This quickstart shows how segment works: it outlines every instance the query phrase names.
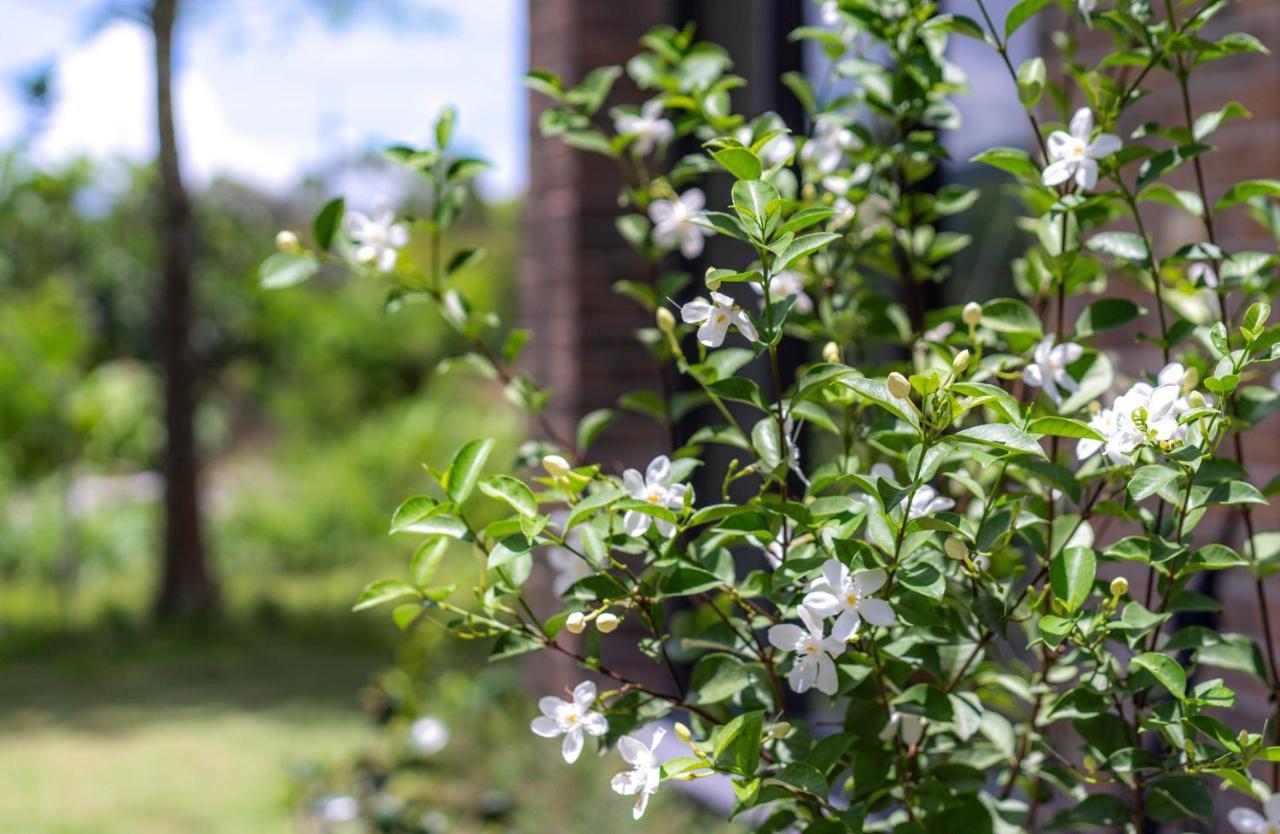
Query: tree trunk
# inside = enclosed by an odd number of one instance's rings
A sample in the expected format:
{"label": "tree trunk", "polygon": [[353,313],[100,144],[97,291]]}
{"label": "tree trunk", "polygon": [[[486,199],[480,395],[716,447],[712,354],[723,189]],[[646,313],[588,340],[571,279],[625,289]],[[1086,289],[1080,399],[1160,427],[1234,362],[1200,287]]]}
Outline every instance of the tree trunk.
{"label": "tree trunk", "polygon": [[163,270],[160,280],[157,342],[164,376],[166,441],[163,464],[165,485],[162,577],[155,608],[160,619],[204,617],[217,611],[219,600],[218,588],[208,566],[201,521],[199,494],[199,462],[194,429],[198,367],[190,342],[196,233],[190,203],[182,181],[173,107],[173,38],[179,0],[155,0],[150,15],[154,35],[161,204],[160,228],[163,240]]}

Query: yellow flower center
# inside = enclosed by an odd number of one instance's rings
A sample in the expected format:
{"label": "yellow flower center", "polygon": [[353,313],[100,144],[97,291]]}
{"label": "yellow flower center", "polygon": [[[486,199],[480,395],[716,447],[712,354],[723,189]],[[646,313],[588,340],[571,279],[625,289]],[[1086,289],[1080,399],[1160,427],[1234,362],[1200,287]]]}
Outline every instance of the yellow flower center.
{"label": "yellow flower center", "polygon": [[805,649],[806,653],[811,654],[817,653],[818,648],[814,645],[808,645]]}
{"label": "yellow flower center", "polygon": [[717,313],[714,317],[714,321],[718,324],[723,323],[727,320],[727,316],[722,313]]}
{"label": "yellow flower center", "polygon": [[860,600],[858,593],[854,591],[847,594],[845,598],[845,601],[848,606],[857,606]]}

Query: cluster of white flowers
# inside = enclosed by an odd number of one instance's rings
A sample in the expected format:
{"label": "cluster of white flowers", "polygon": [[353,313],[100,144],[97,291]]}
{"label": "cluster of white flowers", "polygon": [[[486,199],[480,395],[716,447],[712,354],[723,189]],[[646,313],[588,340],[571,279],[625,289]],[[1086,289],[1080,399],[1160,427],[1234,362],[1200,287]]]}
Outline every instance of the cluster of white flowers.
{"label": "cluster of white flowers", "polygon": [[811,165],[822,174],[830,174],[839,169],[847,152],[859,146],[857,137],[844,123],[840,118],[831,114],[818,115],[814,125],[814,135],[806,142],[801,151],[801,161]]}
{"label": "cluster of white flowers", "polygon": [[388,207],[377,211],[371,216],[355,211],[347,212],[344,219],[345,229],[355,245],[354,259],[361,264],[372,265],[382,272],[390,272],[395,266],[399,250],[408,244],[409,236],[407,228],[396,220],[394,211]]}
{"label": "cluster of white flowers", "polygon": [[[664,508],[677,511],[683,508],[686,492],[690,489],[686,484],[671,484],[671,462],[664,454],[653,459],[642,476],[638,470],[628,469],[623,472],[623,485],[630,498]],[[660,534],[669,539],[676,529],[672,523],[663,519],[653,519],[647,514],[632,509],[624,513],[623,524],[628,535],[639,537],[645,534],[653,521]]]}
{"label": "cluster of white flowers", "polygon": [[[768,632],[769,642],[780,650],[792,653],[795,657],[787,682],[794,692],[803,693],[812,688],[830,696],[835,695],[838,689],[835,661],[844,651],[847,642],[856,636],[863,620],[875,626],[889,626],[895,621],[895,614],[887,601],[870,597],[886,583],[887,575],[882,569],[851,571],[838,559],[829,559],[823,564],[821,576],[811,582],[797,612],[804,628],[791,623],[773,625]],[[826,633],[824,619],[835,617],[830,634]]]}
{"label": "cluster of white flowers", "polygon": [[1162,445],[1179,443],[1185,438],[1186,428],[1178,419],[1192,407],[1185,391],[1189,377],[1187,369],[1179,363],[1170,363],[1159,372],[1155,386],[1140,380],[1115,400],[1110,408],[1102,408],[1090,421],[1090,426],[1102,436],[1104,440],[1081,439],[1076,446],[1077,458],[1084,460],[1102,450],[1115,465],[1131,463],[1130,454],[1147,440]]}

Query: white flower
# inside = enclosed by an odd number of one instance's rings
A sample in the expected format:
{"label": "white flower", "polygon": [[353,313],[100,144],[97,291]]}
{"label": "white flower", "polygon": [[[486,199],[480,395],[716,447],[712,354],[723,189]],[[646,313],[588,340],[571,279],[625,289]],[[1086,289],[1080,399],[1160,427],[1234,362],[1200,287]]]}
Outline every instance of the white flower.
{"label": "white flower", "polygon": [[[805,291],[805,276],[802,272],[795,270],[784,270],[771,277],[769,289],[769,295],[772,302],[782,301],[791,296],[795,296],[794,311],[803,314],[811,313],[814,307],[812,299]],[[750,286],[761,298],[761,308],[764,308],[764,288],[762,284],[753,281]]]}
{"label": "white flower", "polygon": [[811,583],[802,602],[803,606],[820,617],[838,617],[832,626],[831,637],[840,641],[848,641],[857,635],[862,619],[875,626],[889,626],[896,620],[891,606],[884,600],[871,598],[870,595],[882,587],[888,577],[882,569],[861,570],[853,573],[839,560],[831,558],[822,565],[822,576]]}
{"label": "white flower", "polygon": [[658,727],[654,732],[650,742],[646,744],[633,736],[625,735],[619,739],[617,747],[624,760],[632,766],[631,770],[615,775],[611,781],[611,788],[618,794],[637,797],[633,810],[633,818],[638,820],[645,812],[649,799],[658,789],[661,779],[661,765],[657,758],[657,749],[665,736],[665,728]]}
{"label": "white flower", "polygon": [[753,342],[758,340],[758,332],[748,316],[738,307],[730,296],[715,292],[711,292],[711,303],[700,297],[683,305],[681,312],[682,319],[686,324],[700,324],[697,334],[698,341],[710,348],[719,347],[723,342],[730,325],[735,326],[744,337]]}
{"label": "white flower", "polygon": [[[658,456],[651,461],[643,477],[636,469],[626,469],[623,474],[623,486],[631,498],[672,510],[683,509],[687,484],[670,484],[671,464],[667,456]],[[624,515],[623,524],[628,535],[635,537],[643,536],[650,526],[651,516],[630,509]],[[661,535],[668,538],[673,535],[675,528],[668,520],[656,519],[656,526]]]}
{"label": "white flower", "polygon": [[1097,9],[1097,0],[1077,0],[1077,5],[1081,13],[1087,16]]}
{"label": "white flower", "polygon": [[801,152],[802,161],[812,164],[820,173],[829,174],[840,168],[845,152],[858,146],[857,136],[838,119],[828,114],[817,116],[814,134],[805,144]]}
{"label": "white flower", "polygon": [[[765,167],[771,167],[788,162],[794,155],[796,147],[794,140],[784,132],[771,138],[755,153]],[[735,133],[735,138],[744,145],[750,147],[752,143],[753,130],[745,125]]]}
{"label": "white flower", "polygon": [[954,500],[939,495],[933,486],[925,484],[919,487],[912,496],[907,514],[908,520],[919,518],[936,512],[949,510],[955,506]]}
{"label": "white flower", "polygon": [[1228,816],[1228,820],[1235,829],[1242,834],[1280,834],[1280,794],[1274,794],[1263,805],[1263,815],[1250,809],[1239,807],[1232,809]]}
{"label": "white flower", "polygon": [[698,257],[703,250],[704,240],[711,232],[693,223],[692,218],[700,212],[705,204],[705,195],[699,188],[690,188],[675,200],[657,199],[649,205],[649,216],[654,224],[653,239],[658,246],[667,249],[679,247],[683,256],[690,259]]}
{"label": "white flower", "polygon": [[1081,189],[1090,190],[1096,185],[1098,177],[1098,161],[1120,150],[1122,141],[1114,134],[1104,133],[1091,141],[1093,125],[1093,114],[1089,108],[1081,107],[1073,116],[1070,123],[1070,132],[1055,131],[1048,137],[1047,148],[1051,163],[1043,170],[1042,179],[1045,186],[1057,186],[1073,178]]}
{"label": "white flower", "polygon": [[354,797],[342,795],[321,797],[315,801],[315,814],[322,822],[330,824],[339,824],[354,821],[359,817],[359,803]]}
{"label": "white flower", "polygon": [[890,714],[889,720],[879,736],[882,741],[890,741],[898,734],[908,746],[915,746],[919,744],[925,733],[924,720],[922,716],[910,713],[900,713],[895,711]]}
{"label": "white flower", "polygon": [[371,217],[360,212],[352,211],[347,213],[344,219],[344,227],[356,245],[355,258],[360,264],[374,264],[379,271],[388,272],[395,267],[398,250],[408,243],[409,237],[407,228],[402,224],[395,222],[395,213],[390,209],[381,209]]}
{"label": "white flower", "polygon": [[835,659],[845,650],[845,641],[824,635],[824,626],[822,620],[807,608],[803,606],[797,610],[805,628],[789,623],[772,626],[767,634],[771,644],[780,650],[792,652],[795,656],[792,669],[788,676],[788,683],[794,692],[803,693],[814,687],[828,695],[835,695],[838,689]]}
{"label": "white flower", "polygon": [[551,738],[563,735],[562,756],[567,763],[574,763],[581,753],[584,742],[584,733],[594,736],[602,736],[607,730],[608,724],[604,716],[590,709],[597,697],[596,684],[585,680],[574,689],[570,700],[547,696],[539,699],[539,707],[543,714],[531,721],[531,731],[542,737]]}
{"label": "white flower", "polygon": [[825,0],[821,5],[819,13],[821,21],[824,26],[834,26],[841,23],[838,0]]}
{"label": "white flower", "polygon": [[1059,387],[1071,392],[1077,391],[1078,384],[1067,372],[1066,368],[1083,355],[1083,348],[1075,343],[1068,342],[1055,346],[1055,334],[1049,334],[1036,347],[1033,356],[1033,361],[1024,368],[1022,378],[1026,384],[1037,387],[1042,387],[1055,404],[1061,404],[1062,398]]}
{"label": "white flower", "polygon": [[664,108],[661,101],[655,100],[645,103],[639,115],[627,113],[621,113],[615,116],[615,128],[619,134],[633,137],[632,149],[641,156],[648,156],[656,146],[668,143],[674,136],[674,125],[662,116]]}
{"label": "white flower", "polygon": [[438,718],[427,716],[415,720],[411,725],[408,731],[408,743],[411,749],[420,755],[429,756],[436,754],[447,745],[449,738],[449,733],[446,725]]}
{"label": "white flower", "polygon": [[1084,460],[1103,449],[1108,458],[1117,465],[1124,465],[1131,462],[1129,456],[1135,448],[1141,444],[1143,439],[1131,420],[1119,407],[1103,409],[1091,418],[1089,426],[1104,437],[1101,441],[1090,438],[1080,439],[1075,447],[1078,460]]}
{"label": "white flower", "polygon": [[786,543],[792,542],[795,537],[796,522],[788,518],[784,521],[783,526],[778,535],[765,546],[756,536],[748,536],[747,541],[762,550],[771,568],[776,569],[781,566],[786,554]]}

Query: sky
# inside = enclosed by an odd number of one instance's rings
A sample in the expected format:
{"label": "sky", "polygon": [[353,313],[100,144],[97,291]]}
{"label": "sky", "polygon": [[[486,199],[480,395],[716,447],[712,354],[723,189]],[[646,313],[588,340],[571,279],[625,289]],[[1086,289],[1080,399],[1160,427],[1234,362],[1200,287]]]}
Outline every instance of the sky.
{"label": "sky", "polygon": [[[416,12],[407,20],[366,14],[339,26],[312,13],[280,14],[282,3],[254,0],[188,0],[197,12],[182,29],[176,85],[177,117],[185,152],[184,171],[197,187],[222,174],[280,193],[322,162],[393,143],[423,144],[430,134],[434,113],[447,102],[460,108],[459,145],[496,163],[480,185],[491,197],[513,196],[523,188],[525,177],[525,94],[519,80],[525,65],[524,0],[409,0]],[[0,0],[0,146],[9,144],[24,131],[26,112],[16,79],[41,66],[54,66],[54,104],[31,149],[38,164],[56,163],[81,155],[142,161],[154,157],[154,102],[150,36],[140,25],[119,21],[92,27],[93,16],[107,0]]]}

